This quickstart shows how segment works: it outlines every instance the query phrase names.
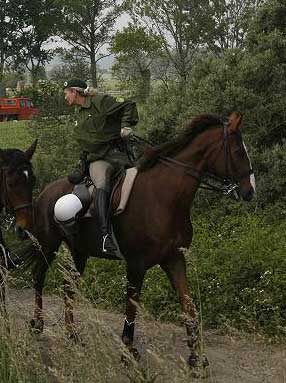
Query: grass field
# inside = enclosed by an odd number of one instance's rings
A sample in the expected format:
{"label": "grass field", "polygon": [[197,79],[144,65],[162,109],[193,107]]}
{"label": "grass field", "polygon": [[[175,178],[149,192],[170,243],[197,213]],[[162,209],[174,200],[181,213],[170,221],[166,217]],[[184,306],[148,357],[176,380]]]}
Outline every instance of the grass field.
{"label": "grass field", "polygon": [[31,122],[29,121],[11,121],[7,122],[0,122],[0,149],[11,148],[16,148],[20,149],[25,150],[33,140],[29,131],[28,127]]}

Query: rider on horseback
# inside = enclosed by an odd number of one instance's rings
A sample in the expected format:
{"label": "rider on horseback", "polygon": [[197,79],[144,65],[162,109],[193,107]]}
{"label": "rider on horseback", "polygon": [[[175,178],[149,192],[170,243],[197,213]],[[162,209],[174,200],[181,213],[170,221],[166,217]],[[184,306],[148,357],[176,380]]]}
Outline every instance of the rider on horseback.
{"label": "rider on horseback", "polygon": [[[108,220],[108,213],[109,197],[111,190],[111,178],[115,171],[121,168],[132,167],[132,160],[129,155],[126,143],[124,141],[132,132],[132,126],[136,125],[138,121],[138,116],[136,105],[133,101],[120,99],[118,100],[109,95],[97,93],[93,88],[88,87],[85,81],[75,78],[69,80],[64,83],[64,89],[65,99],[69,105],[76,105],[77,109],[77,119],[75,133],[76,139],[89,166],[89,175],[96,188],[95,212],[99,225],[102,237],[102,251],[107,254],[113,255],[117,251],[117,247],[113,240],[109,229]],[[72,173],[69,178],[71,182],[75,183],[73,177]]]}

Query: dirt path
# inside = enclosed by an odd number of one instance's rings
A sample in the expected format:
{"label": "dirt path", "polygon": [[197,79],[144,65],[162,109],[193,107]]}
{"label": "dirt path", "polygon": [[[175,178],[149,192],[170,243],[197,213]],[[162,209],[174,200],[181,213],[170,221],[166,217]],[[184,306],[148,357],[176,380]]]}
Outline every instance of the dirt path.
{"label": "dirt path", "polygon": [[[254,338],[237,336],[224,336],[212,331],[206,331],[204,337],[206,352],[210,363],[209,376],[204,382],[227,383],[286,383],[286,345],[275,346],[267,344]],[[158,371],[164,360],[164,373],[161,378],[154,382],[170,382],[179,381],[172,377],[177,366],[181,366],[188,356],[184,328],[171,324],[164,324],[142,318],[139,318],[136,330],[136,344],[142,356],[140,363],[144,365],[148,359],[149,370]],[[121,315],[97,310],[91,306],[78,304],[75,311],[79,328],[84,323],[83,335],[94,331],[90,321],[96,319],[100,326],[107,328],[110,334],[120,336],[124,317]],[[44,301],[47,312],[44,335],[39,336],[39,342],[46,353],[46,363],[50,364],[48,353],[49,347],[56,347],[57,340],[50,335],[53,327],[58,326],[62,327],[63,323],[62,311],[63,307],[61,300],[54,296],[46,296]],[[8,295],[8,307],[11,314],[16,316],[19,327],[23,328],[30,318],[33,311],[33,290],[9,290]],[[116,382],[130,382],[119,377]],[[153,354],[153,359],[147,356]]]}

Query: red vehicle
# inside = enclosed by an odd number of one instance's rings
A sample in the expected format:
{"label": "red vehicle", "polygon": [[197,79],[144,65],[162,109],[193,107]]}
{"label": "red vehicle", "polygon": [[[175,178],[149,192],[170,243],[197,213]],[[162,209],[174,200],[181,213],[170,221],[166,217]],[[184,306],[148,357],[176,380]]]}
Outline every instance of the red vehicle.
{"label": "red vehicle", "polygon": [[8,98],[4,97],[0,99],[0,121],[17,120],[28,120],[39,113],[39,109],[35,107],[30,99],[26,97],[22,97]]}

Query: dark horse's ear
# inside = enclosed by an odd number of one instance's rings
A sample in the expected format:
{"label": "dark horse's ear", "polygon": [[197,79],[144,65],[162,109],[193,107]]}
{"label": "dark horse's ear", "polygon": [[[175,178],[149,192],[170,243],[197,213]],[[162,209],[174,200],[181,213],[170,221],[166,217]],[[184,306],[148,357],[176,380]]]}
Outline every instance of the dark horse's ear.
{"label": "dark horse's ear", "polygon": [[8,162],[8,157],[5,151],[1,149],[0,150],[0,166],[1,166]]}
{"label": "dark horse's ear", "polygon": [[227,127],[228,125],[228,130],[231,132],[235,132],[239,130],[241,126],[243,116],[234,112],[229,115]]}
{"label": "dark horse's ear", "polygon": [[28,161],[30,161],[36,149],[37,144],[38,140],[36,139],[30,147],[30,148],[27,149],[25,153],[25,156]]}

